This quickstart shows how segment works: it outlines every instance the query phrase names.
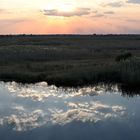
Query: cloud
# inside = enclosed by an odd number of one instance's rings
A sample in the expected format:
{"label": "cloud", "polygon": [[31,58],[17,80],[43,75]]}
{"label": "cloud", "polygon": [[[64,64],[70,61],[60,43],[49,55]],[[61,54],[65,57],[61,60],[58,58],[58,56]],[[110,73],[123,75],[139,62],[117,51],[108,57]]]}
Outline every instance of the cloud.
{"label": "cloud", "polygon": [[140,0],[128,0],[127,3],[140,4]]}
{"label": "cloud", "polygon": [[12,11],[7,9],[0,9],[0,14],[12,14]]}
{"label": "cloud", "polygon": [[77,8],[73,11],[67,12],[63,12],[56,10],[58,9],[53,9],[49,10],[45,9],[43,11],[44,15],[50,16],[54,16],[67,17],[79,16],[88,15],[91,13],[91,9],[89,8]]}
{"label": "cloud", "polygon": [[112,14],[116,14],[112,11],[107,11],[103,13],[108,15]]}
{"label": "cloud", "polygon": [[93,16],[90,16],[94,18],[107,17],[105,16],[116,14],[112,11],[107,11],[103,13],[100,13],[96,12]]}
{"label": "cloud", "polygon": [[0,19],[0,25],[14,25],[18,23],[29,22],[33,20],[28,19]]}
{"label": "cloud", "polygon": [[4,11],[4,9],[0,9],[0,13]]}
{"label": "cloud", "polygon": [[107,6],[116,8],[121,7],[125,4],[121,1],[117,1],[115,2],[103,3],[102,2],[101,6],[106,7]]}
{"label": "cloud", "polygon": [[131,22],[138,23],[139,25],[140,21],[139,19],[126,19],[126,21]]}
{"label": "cloud", "polygon": [[99,17],[104,17],[106,15],[104,14],[98,13],[92,16],[93,17],[97,18],[96,17],[98,18]]}

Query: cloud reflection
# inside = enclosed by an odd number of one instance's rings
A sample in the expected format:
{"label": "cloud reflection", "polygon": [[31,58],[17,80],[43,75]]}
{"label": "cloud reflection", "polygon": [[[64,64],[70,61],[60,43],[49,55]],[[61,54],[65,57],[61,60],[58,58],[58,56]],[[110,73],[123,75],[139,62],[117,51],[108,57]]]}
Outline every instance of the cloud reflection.
{"label": "cloud reflection", "polygon": [[121,106],[111,106],[98,102],[82,103],[83,104],[79,103],[77,104],[69,102],[68,105],[70,108],[68,110],[63,112],[61,110],[58,114],[58,111],[52,114],[52,121],[55,125],[56,124],[64,125],[73,121],[80,121],[85,122],[89,121],[94,123],[100,120],[107,120],[105,119],[120,117],[125,115],[125,108]]}
{"label": "cloud reflection", "polygon": [[15,93],[16,93],[18,97],[26,98],[30,98],[35,101],[42,101],[46,98],[51,96],[61,98],[66,98],[78,96],[91,95],[89,96],[97,95],[103,92],[103,88],[87,87],[77,89],[69,88],[68,89],[58,88],[56,86],[52,85],[53,86],[47,86],[49,85],[45,82],[42,82],[34,84],[22,85],[15,82],[9,82],[4,85],[7,87],[10,92]]}
{"label": "cloud reflection", "polygon": [[[95,123],[99,121],[104,121],[108,119],[114,119],[122,117],[126,115],[126,108],[122,106],[116,105],[109,105],[101,102],[97,100],[92,100],[94,99],[94,95],[99,96],[105,92],[105,89],[100,87],[88,87],[76,89],[68,88],[69,89],[58,88],[55,86],[50,86],[45,82],[34,84],[29,84],[25,85],[19,84],[15,82],[11,82],[7,83],[0,83],[0,89],[2,90],[4,86],[6,91],[8,90],[8,97],[6,98],[11,98],[11,106],[9,102],[9,106],[5,108],[5,112],[9,112],[6,114],[3,113],[4,107],[2,111],[0,107],[0,126],[7,126],[16,131],[26,131],[40,127],[44,125],[48,126],[49,125],[65,125],[74,121],[88,122]],[[0,94],[5,94],[4,91]],[[1,102],[4,99],[0,99]],[[12,99],[13,96],[13,101]]]}
{"label": "cloud reflection", "polygon": [[36,110],[34,111],[29,114],[24,113],[22,114],[17,114],[19,115],[12,114],[9,116],[4,117],[0,119],[0,123],[1,125],[5,125],[10,126],[13,130],[20,131],[24,131],[39,127],[46,123],[46,121],[44,119],[44,114],[42,110]]}

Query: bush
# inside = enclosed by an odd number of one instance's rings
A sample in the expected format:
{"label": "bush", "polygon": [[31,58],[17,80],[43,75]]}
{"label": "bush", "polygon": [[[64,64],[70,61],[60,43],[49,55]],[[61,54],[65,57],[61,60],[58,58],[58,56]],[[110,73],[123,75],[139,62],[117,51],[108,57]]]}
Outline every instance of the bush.
{"label": "bush", "polygon": [[132,57],[132,54],[128,52],[123,54],[118,55],[115,59],[117,62],[127,60],[127,59]]}

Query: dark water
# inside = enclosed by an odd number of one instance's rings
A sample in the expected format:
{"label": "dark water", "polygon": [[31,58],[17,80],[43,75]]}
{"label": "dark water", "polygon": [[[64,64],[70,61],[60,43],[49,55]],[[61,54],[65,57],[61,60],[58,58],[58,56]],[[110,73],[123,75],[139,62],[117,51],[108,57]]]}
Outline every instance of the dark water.
{"label": "dark water", "polygon": [[25,140],[29,139],[36,140],[86,140],[113,140],[140,140],[140,97],[136,95],[132,97],[126,95],[122,97],[122,93],[117,90],[117,87],[114,86],[112,91],[106,91],[104,87],[90,87],[75,89],[68,89],[58,88],[54,86],[47,86],[47,83],[39,83],[32,85],[21,85],[14,82],[10,83],[5,83],[1,82],[0,85],[0,140]]}

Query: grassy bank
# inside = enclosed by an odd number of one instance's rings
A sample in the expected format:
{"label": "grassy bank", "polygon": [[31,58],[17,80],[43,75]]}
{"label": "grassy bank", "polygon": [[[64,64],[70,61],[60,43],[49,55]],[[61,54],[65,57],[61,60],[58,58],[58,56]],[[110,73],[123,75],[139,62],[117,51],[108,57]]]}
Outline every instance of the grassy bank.
{"label": "grassy bank", "polygon": [[0,80],[7,81],[15,81],[25,83],[32,83],[42,81],[46,81],[50,84],[54,84],[58,86],[82,86],[96,84],[104,82],[105,83],[120,83],[124,85],[128,85],[133,86],[140,87],[140,36],[138,35],[96,35],[83,36],[77,35],[68,35],[43,36],[24,35],[20,36],[0,36]]}

